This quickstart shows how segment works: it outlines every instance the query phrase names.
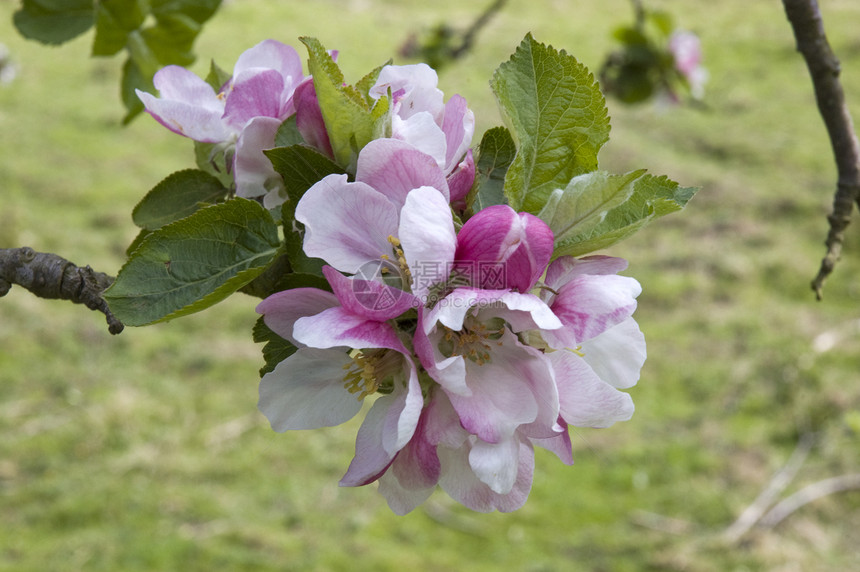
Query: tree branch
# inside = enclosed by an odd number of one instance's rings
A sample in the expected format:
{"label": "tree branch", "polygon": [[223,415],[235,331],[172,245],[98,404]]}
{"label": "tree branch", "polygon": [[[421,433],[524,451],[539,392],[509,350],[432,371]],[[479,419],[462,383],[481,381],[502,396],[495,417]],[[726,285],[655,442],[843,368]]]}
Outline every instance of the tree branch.
{"label": "tree branch", "polygon": [[80,267],[55,254],[37,252],[27,246],[22,248],[0,249],[0,297],[4,296],[14,283],[21,286],[40,298],[67,300],[84,305],[90,309],[100,311],[105,314],[110,334],[119,334],[125,327],[111,312],[101,294],[113,281],[113,277],[94,271],[90,266]]}
{"label": "tree branch", "polygon": [[860,144],[854,130],[852,119],[845,103],[844,92],[839,79],[840,65],[827,40],[817,0],[782,0],[796,39],[798,51],[803,55],[810,73],[819,110],[828,132],[837,166],[838,178],[832,213],[828,218],[830,228],[826,241],[827,251],[818,273],[811,285],[819,301],[822,296],[823,283],[833,270],[840,256],[845,230],[850,222],[854,202],[860,201]]}
{"label": "tree branch", "polygon": [[860,489],[860,474],[849,474],[823,480],[810,484],[778,503],[762,518],[759,524],[764,527],[771,527],[775,526],[796,510],[801,507],[817,499],[831,494],[853,490]]}

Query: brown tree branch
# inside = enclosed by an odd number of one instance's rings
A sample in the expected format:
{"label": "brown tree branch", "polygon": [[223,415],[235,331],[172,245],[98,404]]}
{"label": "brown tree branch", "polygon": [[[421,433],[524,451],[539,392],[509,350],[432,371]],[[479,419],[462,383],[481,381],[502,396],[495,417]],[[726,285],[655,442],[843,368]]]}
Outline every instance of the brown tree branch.
{"label": "brown tree branch", "polygon": [[88,266],[80,267],[55,254],[37,252],[27,246],[22,248],[0,249],[0,297],[4,296],[14,283],[21,286],[40,298],[67,300],[84,305],[90,309],[100,311],[105,314],[110,334],[119,334],[125,327],[111,312],[101,294],[115,279],[111,276],[95,271]]}
{"label": "brown tree branch", "polygon": [[771,509],[761,520],[759,524],[763,527],[774,527],[799,508],[813,501],[828,495],[847,491],[860,489],[860,474],[849,474],[822,480],[808,485],[780,502]]}
{"label": "brown tree branch", "polygon": [[811,285],[819,301],[822,296],[823,283],[833,270],[840,256],[845,230],[849,224],[855,202],[860,201],[860,144],[854,129],[852,119],[845,103],[844,92],[839,78],[840,65],[827,40],[817,0],[783,0],[785,10],[794,32],[798,51],[803,55],[810,73],[819,110],[828,132],[837,166],[838,178],[832,214],[828,217],[830,228],[826,241],[827,251],[818,273]]}

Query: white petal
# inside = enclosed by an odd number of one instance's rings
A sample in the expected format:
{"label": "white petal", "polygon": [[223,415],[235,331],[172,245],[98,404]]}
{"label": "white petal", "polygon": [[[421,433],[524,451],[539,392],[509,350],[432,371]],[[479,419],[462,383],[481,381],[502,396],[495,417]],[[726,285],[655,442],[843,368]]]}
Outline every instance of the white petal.
{"label": "white petal", "polygon": [[405,257],[412,274],[412,293],[425,303],[429,287],[447,279],[450,272],[457,244],[457,240],[449,205],[439,191],[432,187],[425,186],[409,192],[400,216],[399,236]]}
{"label": "white petal", "polygon": [[646,346],[644,337],[635,320],[631,317],[606,331],[600,335],[582,344],[581,349],[585,356],[585,360],[602,380],[617,388],[622,389],[632,387],[639,381],[640,371],[646,359]]}

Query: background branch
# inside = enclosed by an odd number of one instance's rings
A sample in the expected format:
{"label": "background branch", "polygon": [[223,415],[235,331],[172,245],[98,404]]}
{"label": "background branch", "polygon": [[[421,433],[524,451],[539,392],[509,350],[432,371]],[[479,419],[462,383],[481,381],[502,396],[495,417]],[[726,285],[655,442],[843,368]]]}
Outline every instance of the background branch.
{"label": "background branch", "polygon": [[103,273],[94,271],[90,266],[80,267],[55,254],[37,252],[27,246],[22,248],[0,249],[0,297],[4,296],[14,283],[21,286],[40,298],[68,300],[105,313],[110,334],[119,334],[125,327],[111,312],[101,294],[115,279]]}
{"label": "background branch", "polygon": [[803,55],[811,76],[819,110],[828,131],[837,166],[838,178],[832,214],[828,217],[830,228],[826,241],[827,251],[817,276],[811,283],[818,299],[822,296],[823,283],[833,270],[840,256],[845,230],[849,224],[854,202],[860,200],[860,148],[851,117],[845,102],[844,93],[839,77],[840,65],[827,40],[817,0],[782,0],[796,39],[798,51]]}

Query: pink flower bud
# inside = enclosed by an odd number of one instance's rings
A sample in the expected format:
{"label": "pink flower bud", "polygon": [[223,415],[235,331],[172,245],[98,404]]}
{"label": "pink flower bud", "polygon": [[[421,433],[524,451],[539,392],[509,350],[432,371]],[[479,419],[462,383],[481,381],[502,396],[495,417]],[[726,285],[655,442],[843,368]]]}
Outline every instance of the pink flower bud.
{"label": "pink flower bud", "polygon": [[517,213],[507,205],[497,205],[483,209],[467,221],[458,234],[458,244],[455,257],[455,269],[468,278],[472,286],[487,289],[511,289],[526,293],[533,287],[545,270],[553,252],[553,232],[542,220],[528,213]]}

